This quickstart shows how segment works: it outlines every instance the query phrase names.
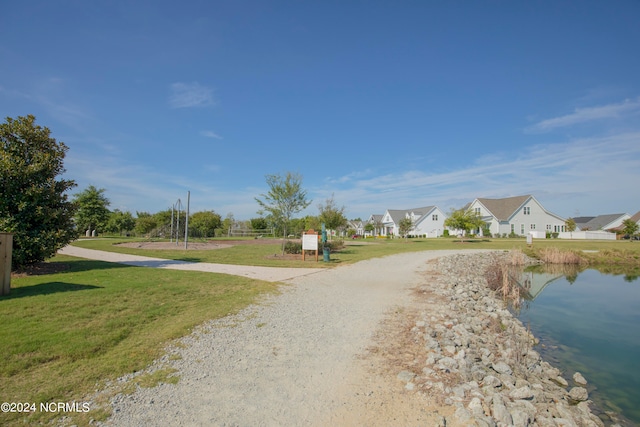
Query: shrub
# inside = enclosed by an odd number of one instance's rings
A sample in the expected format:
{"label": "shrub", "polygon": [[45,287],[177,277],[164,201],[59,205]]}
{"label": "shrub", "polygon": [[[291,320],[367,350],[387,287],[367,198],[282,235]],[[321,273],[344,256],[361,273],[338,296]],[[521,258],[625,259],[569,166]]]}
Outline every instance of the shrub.
{"label": "shrub", "polygon": [[344,241],[341,239],[337,239],[339,240],[335,240],[327,241],[324,246],[329,248],[331,252],[334,252],[344,248]]}
{"label": "shrub", "polygon": [[301,242],[291,241],[287,241],[284,248],[284,252],[288,254],[301,254],[302,252],[302,244]]}

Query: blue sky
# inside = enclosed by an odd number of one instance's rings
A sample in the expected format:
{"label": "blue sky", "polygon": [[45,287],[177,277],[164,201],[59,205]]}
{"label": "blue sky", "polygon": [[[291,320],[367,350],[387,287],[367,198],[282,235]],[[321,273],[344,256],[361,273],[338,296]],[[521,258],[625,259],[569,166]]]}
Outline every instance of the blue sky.
{"label": "blue sky", "polygon": [[267,191],[265,174],[299,172],[312,203],[303,214],[318,214],[317,206],[333,195],[350,219],[395,209],[437,205],[447,212],[479,197],[503,197],[532,194],[549,210],[564,217],[639,211],[640,203],[640,2],[636,1],[333,1],[62,1],[4,2],[0,18],[0,117],[35,114],[38,124],[51,128],[53,137],[69,146],[65,177],[77,180],[77,192],[91,185],[105,189],[113,209],[156,212],[168,208],[191,191],[191,211],[210,210],[242,220],[258,216],[254,198]]}

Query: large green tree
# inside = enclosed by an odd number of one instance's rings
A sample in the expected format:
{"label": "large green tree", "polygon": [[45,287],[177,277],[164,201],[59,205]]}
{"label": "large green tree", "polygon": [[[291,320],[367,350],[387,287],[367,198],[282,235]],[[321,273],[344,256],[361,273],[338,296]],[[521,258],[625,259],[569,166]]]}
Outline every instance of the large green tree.
{"label": "large green tree", "polygon": [[338,230],[344,228],[348,221],[344,214],[345,208],[344,206],[338,207],[334,199],[334,195],[332,194],[331,198],[325,200],[325,204],[318,204],[320,222],[325,223],[325,227],[330,230]]}
{"label": "large green tree", "polygon": [[291,219],[292,215],[301,211],[308,207],[311,201],[306,199],[306,192],[302,187],[302,176],[296,173],[287,172],[285,176],[278,174],[266,175],[266,180],[269,190],[266,194],[261,194],[261,198],[255,198],[262,209],[257,212],[261,215],[265,212],[269,212],[274,222],[282,224],[284,237],[282,247],[282,254],[284,254],[285,243],[287,236],[287,227]]}
{"label": "large green tree", "polygon": [[123,212],[118,209],[116,209],[110,214],[105,231],[112,233],[117,233],[121,234],[132,231],[135,227],[136,221],[130,211]]}
{"label": "large green tree", "polygon": [[191,215],[189,221],[189,234],[200,237],[215,237],[215,229],[220,228],[222,224],[221,216],[212,210],[213,211],[205,211],[197,212]]}
{"label": "large green tree", "polygon": [[158,225],[157,219],[153,215],[148,212],[140,212],[136,211],[136,222],[134,230],[138,236],[147,235],[153,231]]}
{"label": "large green tree", "polygon": [[443,224],[453,230],[461,230],[465,232],[464,234],[468,234],[472,230],[482,228],[484,229],[485,223],[478,214],[471,210],[462,208],[457,210],[452,210]]}
{"label": "large green tree", "polygon": [[410,217],[406,217],[399,221],[399,231],[400,235],[404,237],[406,242],[407,237],[410,232],[414,227],[414,225],[413,221]]}
{"label": "large green tree", "polygon": [[633,240],[633,236],[638,233],[639,228],[638,223],[637,223],[631,219],[625,219],[622,224],[623,228],[623,233],[629,236],[631,242]]}
{"label": "large green tree", "polygon": [[50,136],[50,129],[35,124],[35,116],[30,115],[14,119],[8,118],[0,126],[0,231],[14,233],[13,244],[12,269],[18,269],[42,261],[52,256],[61,248],[77,237],[73,221],[75,210],[75,204],[69,200],[66,192],[76,186],[75,181],[59,178],[65,171],[63,163],[68,147]]}
{"label": "large green tree", "polygon": [[570,238],[572,238],[572,233],[576,230],[577,226],[577,225],[574,219],[572,218],[568,218],[565,222],[565,228],[569,233],[570,231]]}
{"label": "large green tree", "polygon": [[91,185],[79,193],[74,195],[74,200],[78,207],[75,219],[78,229],[82,231],[88,230],[90,232],[96,230],[100,232],[105,230],[111,214],[108,208],[110,201],[105,195],[106,190],[102,188],[99,189]]}

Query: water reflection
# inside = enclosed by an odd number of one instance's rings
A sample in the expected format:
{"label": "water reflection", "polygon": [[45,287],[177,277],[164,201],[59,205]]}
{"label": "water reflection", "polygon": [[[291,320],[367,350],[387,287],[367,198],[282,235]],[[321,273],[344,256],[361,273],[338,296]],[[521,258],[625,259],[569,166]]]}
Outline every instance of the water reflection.
{"label": "water reflection", "polygon": [[[637,328],[640,323],[640,287],[637,281],[640,274],[632,269],[623,270],[617,266],[606,266],[598,270],[572,265],[543,265],[516,271],[510,270],[509,275],[521,285],[520,295],[523,302],[515,314],[542,341],[537,350],[564,372],[564,376],[569,380],[575,371],[583,373],[589,382],[590,397],[600,408],[622,414],[632,421],[619,420],[620,425],[640,425],[640,371],[637,367],[637,362],[640,358],[640,333]],[[605,419],[605,424],[612,424]]]}

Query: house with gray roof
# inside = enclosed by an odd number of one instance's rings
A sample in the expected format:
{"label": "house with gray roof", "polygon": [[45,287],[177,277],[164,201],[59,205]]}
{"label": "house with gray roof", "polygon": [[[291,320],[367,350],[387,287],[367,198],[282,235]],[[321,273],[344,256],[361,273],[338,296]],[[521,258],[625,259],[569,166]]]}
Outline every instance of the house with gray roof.
{"label": "house with gray roof", "polygon": [[[482,218],[492,236],[513,234],[523,236],[530,234],[544,238],[547,231],[551,233],[565,231],[565,219],[548,211],[531,195],[518,196],[498,199],[477,198],[466,207]],[[476,230],[477,234],[482,234],[484,230]]]}
{"label": "house with gray roof", "polygon": [[369,236],[374,237],[383,235],[383,220],[384,214],[372,214],[368,219],[367,223],[373,225],[373,231],[369,232],[365,230],[365,236]]}
{"label": "house with gray roof", "polygon": [[385,212],[382,217],[382,231],[381,235],[390,236],[399,236],[400,223],[403,219],[408,218],[412,219],[413,226],[409,234],[414,236],[433,237],[438,237],[442,235],[445,228],[444,223],[447,216],[441,209],[436,206],[427,206],[427,207],[399,210],[390,209]]}
{"label": "house with gray roof", "polygon": [[593,217],[579,217],[573,218],[576,224],[576,231],[598,231],[600,230],[605,231],[613,230],[621,226],[624,220],[631,218],[629,214],[616,213],[618,214],[606,214]]}

